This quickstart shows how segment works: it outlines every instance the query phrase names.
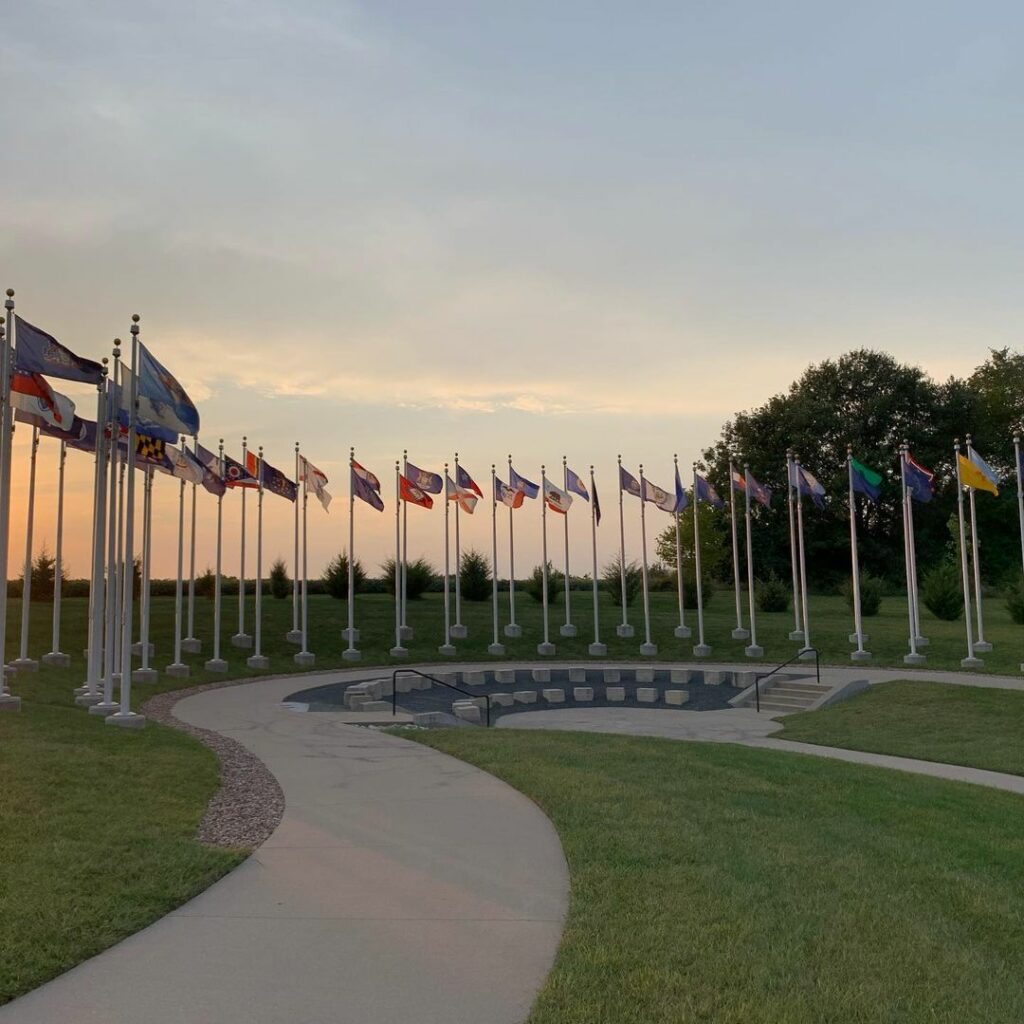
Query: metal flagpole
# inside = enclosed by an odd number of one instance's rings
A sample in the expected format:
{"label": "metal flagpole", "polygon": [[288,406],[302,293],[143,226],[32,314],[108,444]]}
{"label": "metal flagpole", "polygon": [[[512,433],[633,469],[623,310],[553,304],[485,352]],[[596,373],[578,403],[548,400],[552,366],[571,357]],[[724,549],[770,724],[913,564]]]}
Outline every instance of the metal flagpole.
{"label": "metal flagpole", "polygon": [[[692,636],[692,630],[685,624],[685,599],[681,534],[680,510],[676,509],[673,514],[675,534],[675,545],[677,569],[677,600],[679,615],[679,623],[674,630],[674,638],[685,639]],[[678,479],[678,454],[673,454],[675,478]]]}
{"label": "metal flagpole", "polygon": [[[565,637],[575,637],[578,631],[571,621],[571,606],[570,601],[571,583],[569,553],[569,536],[568,517],[567,512],[563,516],[564,524],[565,572],[565,622],[560,629],[560,634]],[[563,487],[568,493],[568,474],[566,456],[563,454]]]}
{"label": "metal flagpole", "polygon": [[[205,671],[220,673],[226,672],[228,668],[227,662],[221,658],[222,581],[223,491],[217,495],[217,514],[214,594],[214,627],[212,657],[204,663]],[[218,451],[218,474],[223,481],[226,477],[224,455],[224,439],[220,437]]]}
{"label": "metal flagpole", "polygon": [[[297,496],[294,505],[294,545],[292,606],[293,618],[291,630],[286,633],[287,642],[302,645],[302,652],[306,650],[300,622],[300,504]],[[300,473],[300,444],[296,440],[294,453],[295,473],[295,479],[298,484]]]}
{"label": "metal flagpole", "polygon": [[[465,638],[468,632],[467,628],[461,621],[461,556],[460,519],[460,502],[456,501],[454,520],[455,520],[455,552],[454,575],[454,614],[455,620],[450,630],[450,636],[457,639]],[[457,451],[454,455],[455,478],[456,488],[459,489],[459,456]],[[447,493],[445,493],[446,507],[447,509]],[[447,476],[445,486],[447,492]]]}
{"label": "metal flagpole", "polygon": [[856,520],[856,501],[853,481],[852,446],[847,446],[848,496],[851,546],[851,565],[854,605],[854,620],[857,649],[851,653],[850,657],[853,662],[862,662],[870,660],[872,654],[864,649],[864,635],[862,618],[859,567]]}
{"label": "metal flagpole", "polygon": [[[248,487],[244,485],[241,489],[240,533],[240,562],[238,584],[238,632],[230,638],[232,645],[238,648],[250,648],[252,644],[252,637],[245,632],[245,592],[246,582],[245,578],[246,558],[246,495]],[[241,463],[243,472],[248,476],[247,443],[247,437],[243,436],[242,442]]]}
{"label": "metal flagpole", "polygon": [[492,463],[491,470],[492,494],[492,611],[493,639],[488,648],[488,654],[499,656],[504,655],[506,649],[499,639],[499,619],[498,596],[499,589],[498,570],[497,512],[496,468]]}
{"label": "metal flagpole", "polygon": [[96,420],[92,539],[88,623],[87,669],[85,685],[75,689],[75,703],[81,706],[91,706],[100,700],[99,690],[102,662],[104,587],[104,546],[106,511],[105,498],[106,460],[105,432],[107,376],[107,360],[104,356],[102,370],[103,376],[97,387],[97,411]]}
{"label": "metal flagpole", "polygon": [[56,536],[54,560],[54,585],[51,650],[40,659],[44,664],[65,667],[70,666],[70,656],[60,651],[62,581],[64,481],[65,473],[66,449],[65,442],[61,440],[59,448],[58,473],[58,487],[56,521]]}
{"label": "metal flagpole", "polygon": [[[125,477],[127,458],[127,447],[123,456],[119,456],[117,479],[117,513],[115,554],[117,566],[114,595],[114,671],[120,684],[122,645],[121,633],[123,621],[120,611],[123,601],[126,568],[125,564],[123,536],[125,513]],[[115,427],[120,447],[120,422]],[[129,377],[128,392],[130,397],[131,381]],[[125,368],[122,364],[122,377],[125,373]]]}
{"label": "metal flagpole", "polygon": [[[182,642],[183,651],[194,654],[201,652],[201,642],[195,635],[195,567],[196,545],[197,497],[197,484],[192,482],[191,489],[190,538],[189,574],[187,597],[187,636]],[[193,453],[198,461],[198,437],[193,434]]]}
{"label": "metal flagpole", "polygon": [[450,593],[450,556],[449,543],[450,539],[449,522],[448,477],[448,463],[444,462],[444,489],[442,493],[444,501],[444,570],[443,574],[444,588],[444,643],[437,648],[440,654],[448,656],[454,655],[456,651],[455,647],[451,644]]}
{"label": "metal flagpole", "polygon": [[32,426],[29,479],[27,501],[26,539],[21,606],[20,656],[12,662],[12,668],[18,671],[38,671],[38,662],[28,657],[28,648],[33,567],[32,563],[36,469],[39,439],[37,426]]}
{"label": "metal flagpole", "polygon": [[[401,632],[400,641],[412,639],[413,633],[407,622],[408,558],[408,507],[406,502],[400,502],[402,513],[402,544],[400,570],[401,586]],[[403,449],[402,474],[408,477],[408,469],[407,450]]]}
{"label": "metal flagpole", "polygon": [[[930,641],[921,634],[920,615],[920,607],[917,568],[916,567],[916,547],[913,503],[912,496],[908,494],[907,507],[907,525],[910,548],[911,583],[913,590],[913,607],[915,638],[915,645],[919,648],[928,646]],[[909,458],[909,446],[907,446],[907,453]]]}
{"label": "metal flagpole", "polygon": [[253,645],[253,654],[245,661],[248,667],[261,670],[269,668],[269,658],[262,653],[261,641],[262,637],[262,599],[263,595],[262,556],[262,541],[264,486],[264,466],[263,447],[259,445],[258,452],[257,531],[257,543],[255,597],[254,615],[255,619]]}
{"label": "metal flagpole", "polygon": [[545,466],[542,465],[541,503],[542,521],[542,604],[543,626],[543,640],[537,647],[537,653],[545,656],[554,655],[556,646],[550,642],[549,633],[549,591],[546,516],[547,509],[546,488],[547,484]]}
{"label": "metal flagpole", "polygon": [[956,466],[956,473],[958,504],[958,522],[962,583],[964,602],[967,649],[967,656],[961,660],[961,667],[968,668],[982,667],[983,661],[975,656],[971,603],[971,586],[968,562],[963,501],[964,485],[962,484],[959,461],[960,449],[959,438],[954,440],[954,462]]}
{"label": "metal flagpole", "polygon": [[639,467],[640,479],[640,508],[642,551],[642,568],[643,608],[645,624],[645,642],[640,645],[640,655],[651,656],[657,655],[657,647],[651,640],[648,567],[647,560],[645,507],[645,481],[643,467],[641,463]]}
{"label": "metal flagpole", "polygon": [[[975,588],[975,606],[977,622],[977,639],[974,644],[974,651],[985,653],[992,650],[992,644],[984,639],[984,632],[979,545],[975,501],[975,488],[971,487],[968,491],[969,500],[972,554],[973,573]],[[971,435],[967,434],[966,439],[967,452],[970,459],[972,451]]]}
{"label": "metal flagpole", "polygon": [[6,691],[7,675],[6,638],[7,634],[9,523],[13,420],[10,383],[13,369],[14,319],[14,289],[7,289],[5,304],[6,313],[4,338],[0,350],[0,402],[3,406],[0,410],[0,583],[0,680],[0,710],[20,710],[21,699]]}
{"label": "metal flagpole", "polygon": [[917,652],[916,596],[911,547],[913,541],[909,526],[909,514],[912,498],[907,485],[906,473],[907,465],[908,446],[905,441],[901,446],[900,455],[902,510],[905,554],[905,567],[908,602],[909,642],[910,652],[902,658],[905,664],[916,665],[925,663],[926,656]]}
{"label": "metal flagpole", "polygon": [[748,603],[750,627],[750,643],[745,649],[745,656],[752,658],[759,658],[763,656],[763,648],[758,645],[756,636],[755,589],[755,582],[752,537],[752,525],[750,495],[750,481],[747,463],[744,464],[745,524],[748,594]]}
{"label": "metal flagpole", "polygon": [[699,513],[700,501],[698,496],[697,479],[697,466],[695,462],[692,467],[693,475],[692,491],[693,503],[694,549],[695,583],[696,601],[698,621],[698,644],[694,646],[693,651],[695,657],[707,657],[711,652],[711,647],[705,643],[704,629],[702,576],[699,525]]}
{"label": "metal flagpole", "polygon": [[597,536],[597,496],[593,465],[589,466],[590,477],[592,542],[592,591],[594,626],[594,641],[588,646],[588,653],[592,656],[604,656],[607,652],[607,646],[600,641],[599,618],[599,594],[598,571]]}
{"label": "metal flagpole", "polygon": [[143,526],[140,604],[140,639],[137,645],[138,652],[141,656],[141,667],[133,672],[133,681],[144,683],[155,682],[158,674],[149,664],[153,646],[150,642],[151,584],[152,514],[152,494],[154,470],[152,466],[147,466],[144,477]]}
{"label": "metal flagpole", "polygon": [[[308,561],[307,557],[308,547],[308,484],[309,468],[307,462],[302,473],[302,512],[301,561],[302,580],[300,595],[300,606],[301,650],[293,656],[294,663],[304,667],[312,666],[315,662],[315,656],[308,648]],[[296,473],[297,482],[300,474]]]}
{"label": "metal flagpole", "polygon": [[1021,460],[1021,439],[1018,427],[1015,431],[1013,439],[1015,455],[1015,465],[1017,484],[1018,512],[1021,543],[1022,567],[1024,567],[1024,487],[1022,487]]}
{"label": "metal flagpole", "polygon": [[[177,569],[175,598],[174,662],[166,667],[166,674],[177,677],[185,677],[189,675],[190,670],[188,665],[182,662],[183,559],[184,539],[184,501],[186,482],[182,477],[179,481],[179,497]],[[183,436],[180,443],[184,449],[186,440]],[[257,624],[257,637],[259,632]]]}
{"label": "metal flagpole", "polygon": [[623,505],[621,453],[617,456],[618,474],[618,497],[620,532],[620,585],[622,616],[622,622],[616,626],[616,635],[621,638],[631,638],[634,634],[634,629],[628,622],[624,528],[624,512]]}
{"label": "metal flagpole", "polygon": [[796,497],[796,511],[799,552],[799,569],[804,641],[802,651],[810,651],[810,633],[805,548],[802,509],[802,494],[799,484],[800,460],[798,455],[794,455],[793,463],[797,476],[795,483]]}
{"label": "metal flagpole", "polygon": [[[509,505],[509,598],[510,620],[504,629],[505,636],[511,638],[517,638],[521,636],[522,632],[521,626],[516,623],[515,608],[514,527],[513,507]],[[508,459],[509,480],[511,486],[512,458],[510,453]]]}
{"label": "metal flagpole", "polygon": [[400,462],[396,459],[395,466],[396,506],[395,515],[396,519],[395,578],[395,646],[389,651],[392,657],[405,658],[408,654],[407,649],[402,646],[403,633],[402,628],[402,577],[401,558],[402,522],[401,475]]}
{"label": "metal flagpole", "polygon": [[731,637],[736,640],[746,640],[750,635],[749,631],[744,627],[742,620],[742,606],[740,576],[739,553],[735,504],[735,496],[736,490],[734,474],[735,470],[733,461],[729,459],[730,507],[730,522],[733,562],[734,589],[736,617],[736,627],[732,630]]}
{"label": "metal flagpole", "polygon": [[354,625],[355,578],[354,571],[354,509],[355,505],[354,468],[354,448],[350,447],[349,473],[349,542],[347,564],[348,573],[347,586],[347,627],[343,632],[343,638],[349,644],[342,654],[343,659],[347,661],[358,661],[362,657],[355,645],[359,635]]}
{"label": "metal flagpole", "polygon": [[[787,499],[789,523],[793,598],[794,616],[794,629],[788,634],[788,639],[799,642],[805,641],[805,637],[801,607],[798,542],[797,538],[795,504],[799,502],[799,488],[794,488],[793,451],[787,448],[786,454],[787,476]],[[794,489],[796,490],[796,501],[794,501]]]}

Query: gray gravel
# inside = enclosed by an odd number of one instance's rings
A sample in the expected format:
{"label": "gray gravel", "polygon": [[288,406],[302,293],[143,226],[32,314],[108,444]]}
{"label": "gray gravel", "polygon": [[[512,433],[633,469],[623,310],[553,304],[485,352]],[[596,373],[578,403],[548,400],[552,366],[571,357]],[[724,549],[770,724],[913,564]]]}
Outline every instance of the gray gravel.
{"label": "gray gravel", "polygon": [[270,836],[282,819],[285,802],[281,787],[262,761],[236,741],[212,731],[195,727],[175,718],[171,710],[178,701],[203,691],[251,682],[251,679],[220,681],[181,690],[170,691],[150,697],[141,710],[146,717],[192,735],[212,750],[219,759],[221,786],[210,802],[199,826],[197,838],[208,845],[231,848],[252,848],[260,845]]}

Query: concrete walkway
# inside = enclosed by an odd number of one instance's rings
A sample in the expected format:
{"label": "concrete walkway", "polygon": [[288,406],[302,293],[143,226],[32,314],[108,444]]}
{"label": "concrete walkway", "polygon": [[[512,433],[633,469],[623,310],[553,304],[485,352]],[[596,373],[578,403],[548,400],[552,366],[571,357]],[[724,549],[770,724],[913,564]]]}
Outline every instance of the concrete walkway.
{"label": "concrete walkway", "polygon": [[80,966],[0,1010],[1,1024],[470,1024],[514,1024],[523,1020],[554,958],[567,906],[568,876],[558,836],[534,803],[492,776],[428,748],[339,721],[330,714],[298,714],[280,705],[298,686],[338,680],[344,673],[332,672],[213,690],[186,699],[174,710],[179,719],[233,736],[263,760],[282,785],[287,803],[283,821],[271,838],[244,864],[190,903]]}

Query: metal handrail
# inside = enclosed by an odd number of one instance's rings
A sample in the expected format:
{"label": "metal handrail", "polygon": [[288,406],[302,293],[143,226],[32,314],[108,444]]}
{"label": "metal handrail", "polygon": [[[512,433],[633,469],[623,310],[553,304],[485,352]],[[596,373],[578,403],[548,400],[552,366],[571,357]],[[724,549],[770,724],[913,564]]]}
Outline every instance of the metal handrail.
{"label": "metal handrail", "polygon": [[409,668],[401,668],[393,671],[392,680],[392,706],[393,716],[397,714],[397,690],[396,681],[399,674],[413,674],[474,698],[482,696],[486,702],[485,712],[486,716],[486,727],[490,727],[491,721],[491,697],[487,694],[477,694],[423,672]]}
{"label": "metal handrail", "polygon": [[766,673],[759,673],[755,675],[755,689],[756,711],[760,713],[760,682],[771,677],[782,669],[801,659],[804,654],[809,651],[814,652],[815,662],[816,681],[820,686],[820,661],[818,648],[807,647],[802,649],[790,659]]}

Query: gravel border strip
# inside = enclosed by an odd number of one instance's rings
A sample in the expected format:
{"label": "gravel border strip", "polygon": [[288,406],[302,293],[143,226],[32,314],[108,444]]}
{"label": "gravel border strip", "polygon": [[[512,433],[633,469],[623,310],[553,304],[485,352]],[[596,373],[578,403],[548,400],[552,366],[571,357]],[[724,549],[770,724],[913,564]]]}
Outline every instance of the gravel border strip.
{"label": "gravel border strip", "polygon": [[187,724],[173,715],[173,707],[179,701],[204,691],[253,682],[251,678],[220,681],[154,695],[147,700],[140,711],[148,718],[193,736],[214,752],[220,764],[220,787],[208,805],[197,831],[197,839],[207,845],[236,849],[240,847],[254,848],[262,844],[274,831],[282,819],[285,805],[284,793],[276,779],[262,761],[240,743],[216,732]]}

